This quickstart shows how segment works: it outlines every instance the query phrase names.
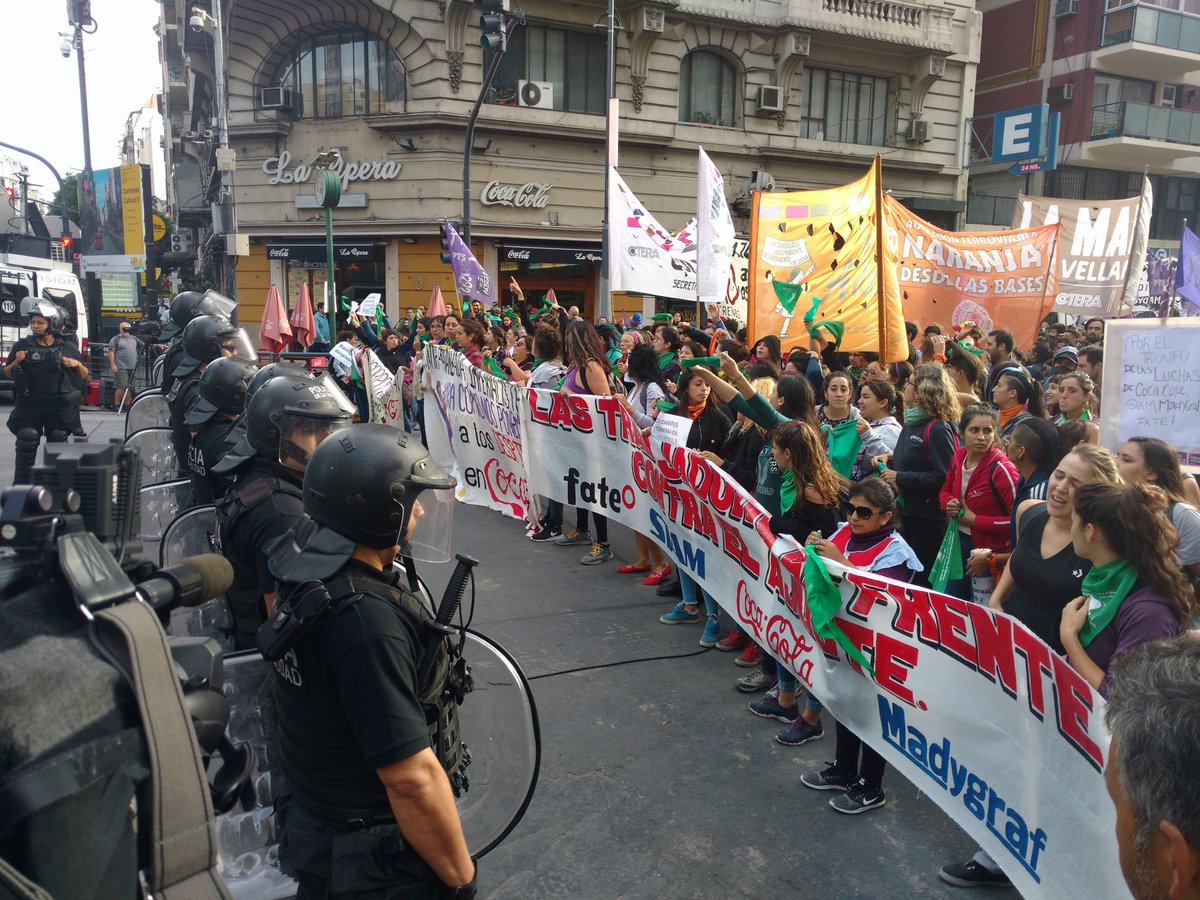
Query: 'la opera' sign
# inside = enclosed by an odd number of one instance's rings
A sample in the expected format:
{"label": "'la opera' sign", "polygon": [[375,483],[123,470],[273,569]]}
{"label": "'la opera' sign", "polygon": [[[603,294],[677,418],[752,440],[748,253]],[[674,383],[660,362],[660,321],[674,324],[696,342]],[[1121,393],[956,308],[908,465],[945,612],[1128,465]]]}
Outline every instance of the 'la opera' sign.
{"label": "'la opera' sign", "polygon": [[[398,177],[402,167],[401,163],[389,160],[383,161],[348,162],[339,157],[328,167],[341,177],[343,190],[347,188],[350,182],[359,181],[390,181]],[[292,156],[289,151],[285,150],[278,156],[267,158],[262,165],[263,172],[269,176],[268,184],[305,184],[312,176],[315,167],[300,162],[289,170]]]}
{"label": "'la opera' sign", "polygon": [[480,196],[480,203],[485,206],[503,205],[511,207],[533,209],[543,209],[548,205],[549,195],[553,185],[528,182],[521,185],[508,185],[495,181],[490,181],[484,187]]}

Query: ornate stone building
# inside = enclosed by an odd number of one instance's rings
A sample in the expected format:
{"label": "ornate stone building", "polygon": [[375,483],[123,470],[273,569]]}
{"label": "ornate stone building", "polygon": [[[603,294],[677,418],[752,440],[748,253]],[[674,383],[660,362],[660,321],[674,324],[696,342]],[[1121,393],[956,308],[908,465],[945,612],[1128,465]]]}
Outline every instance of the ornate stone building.
{"label": "ornate stone building", "polygon": [[[621,27],[614,49],[621,175],[668,228],[681,227],[695,212],[696,150],[702,145],[725,175],[735,214],[747,215],[750,188],[796,189],[834,185],[859,177],[876,154],[883,154],[886,187],[929,220],[954,227],[965,209],[964,121],[972,112],[980,23],[971,0],[655,0],[616,5]],[[250,322],[272,282],[291,297],[306,280],[321,296],[324,216],[312,199],[314,157],[333,148],[340,155],[345,193],[335,214],[339,291],[384,288],[390,313],[426,302],[434,283],[452,284],[438,260],[437,230],[442,219],[461,216],[465,125],[485,73],[477,10],[469,0],[224,0],[228,113],[237,231],[244,236],[237,271],[244,319]],[[470,191],[476,255],[504,285],[514,273],[528,291],[554,286],[558,296],[590,310],[598,290],[604,171],[606,45],[603,1],[526,0],[527,24],[515,31],[481,113],[473,147]],[[200,251],[224,253],[224,243],[207,238],[215,189],[213,41],[187,27],[191,9],[178,0],[164,0],[161,28],[171,212],[194,229]],[[616,298],[617,310],[643,307],[641,296]]]}

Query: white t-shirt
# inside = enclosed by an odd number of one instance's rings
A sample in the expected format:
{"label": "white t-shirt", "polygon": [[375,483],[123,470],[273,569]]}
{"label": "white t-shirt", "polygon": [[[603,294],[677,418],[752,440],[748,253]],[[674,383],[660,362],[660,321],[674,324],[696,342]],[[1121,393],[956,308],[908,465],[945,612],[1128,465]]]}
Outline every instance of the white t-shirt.
{"label": "white t-shirt", "polygon": [[1179,535],[1179,542],[1177,553],[1181,565],[1188,566],[1200,563],[1200,510],[1185,502],[1179,502],[1174,504],[1171,510],[1171,519]]}

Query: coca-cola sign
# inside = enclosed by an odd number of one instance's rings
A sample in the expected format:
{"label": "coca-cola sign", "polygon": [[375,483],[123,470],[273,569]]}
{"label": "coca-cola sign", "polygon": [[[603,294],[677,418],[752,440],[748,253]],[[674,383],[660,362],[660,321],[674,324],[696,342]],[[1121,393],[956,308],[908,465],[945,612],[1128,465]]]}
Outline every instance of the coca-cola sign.
{"label": "coca-cola sign", "polygon": [[550,192],[554,185],[529,182],[519,185],[510,185],[491,180],[484,187],[480,196],[480,203],[485,206],[503,205],[516,208],[543,209],[548,205]]}

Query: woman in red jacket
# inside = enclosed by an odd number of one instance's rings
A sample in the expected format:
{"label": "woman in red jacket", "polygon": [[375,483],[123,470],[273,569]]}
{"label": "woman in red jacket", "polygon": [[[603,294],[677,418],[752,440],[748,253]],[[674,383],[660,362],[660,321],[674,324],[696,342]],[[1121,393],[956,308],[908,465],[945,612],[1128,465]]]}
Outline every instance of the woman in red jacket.
{"label": "woman in red jacket", "polygon": [[[1015,466],[997,446],[998,415],[991,407],[979,404],[966,407],[960,422],[961,446],[953,455],[940,495],[940,504],[950,517],[957,517],[964,574],[973,548],[985,548],[995,552],[1008,552],[1010,548],[1010,520],[1019,474]],[[947,593],[969,600],[973,599],[970,576],[947,583]]]}

